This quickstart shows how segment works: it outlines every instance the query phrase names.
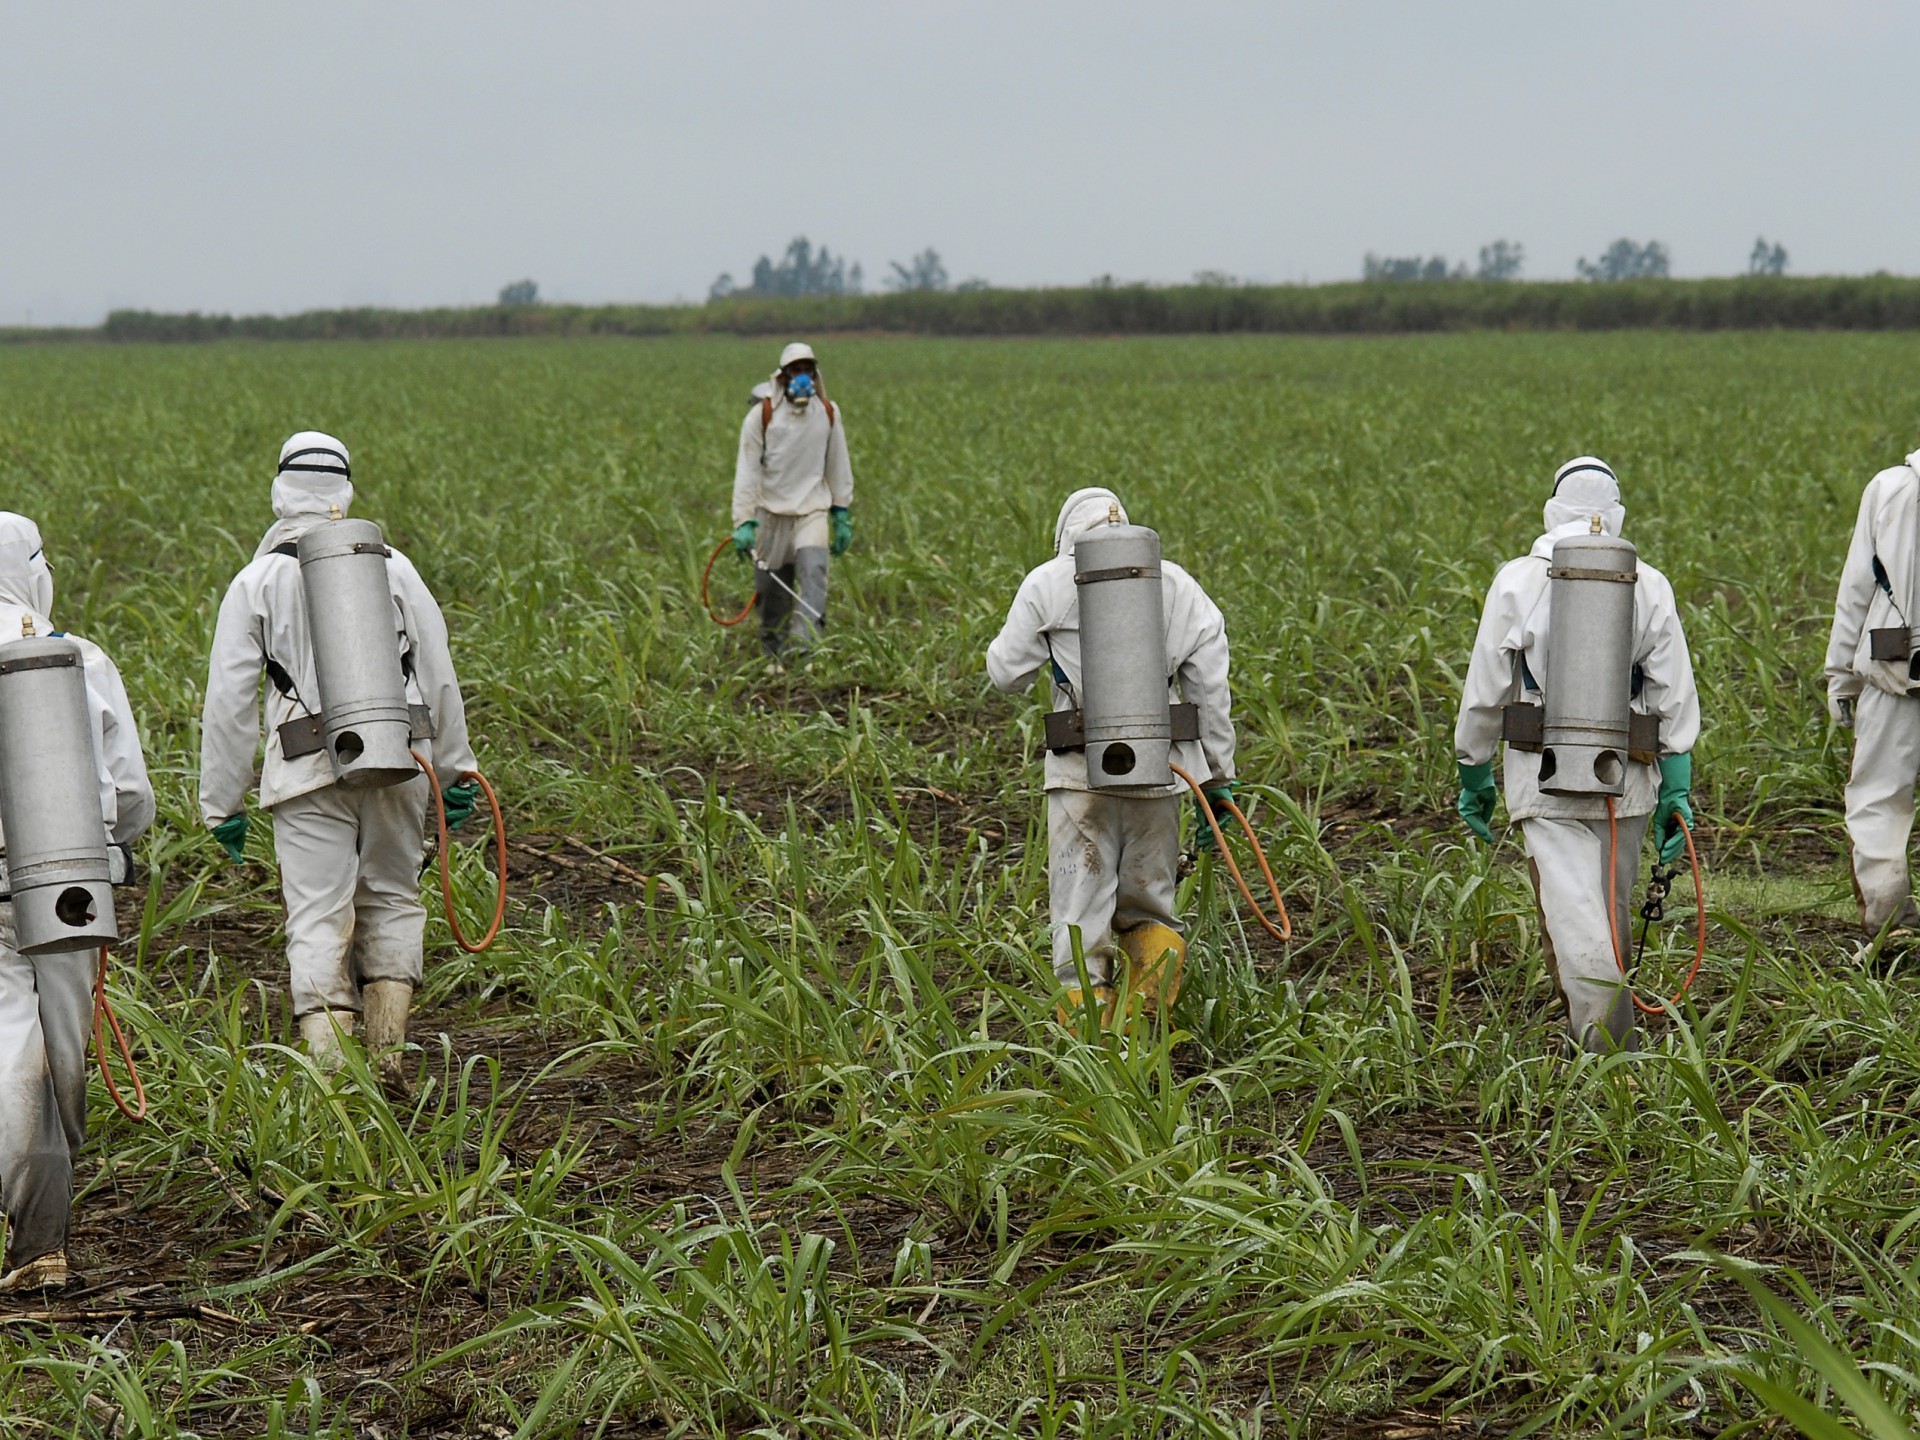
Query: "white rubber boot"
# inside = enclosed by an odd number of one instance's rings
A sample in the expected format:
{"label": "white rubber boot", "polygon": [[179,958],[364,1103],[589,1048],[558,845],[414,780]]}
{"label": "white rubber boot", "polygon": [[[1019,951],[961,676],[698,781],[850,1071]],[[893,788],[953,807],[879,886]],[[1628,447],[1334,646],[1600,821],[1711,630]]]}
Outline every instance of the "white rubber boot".
{"label": "white rubber boot", "polygon": [[49,1253],[27,1262],[0,1278],[0,1294],[16,1294],[48,1289],[64,1288],[71,1278],[67,1253],[63,1250]]}
{"label": "white rubber boot", "polygon": [[364,1042],[370,1059],[374,1061],[384,1088],[404,1094],[409,1090],[405,1073],[404,1054],[413,987],[405,981],[370,981],[362,987],[364,1014]]}
{"label": "white rubber boot", "polygon": [[353,1035],[357,1016],[351,1011],[331,1011],[321,1010],[300,1017],[299,1029],[308,1053],[322,1072],[330,1074],[338,1070],[344,1061],[342,1039]]}

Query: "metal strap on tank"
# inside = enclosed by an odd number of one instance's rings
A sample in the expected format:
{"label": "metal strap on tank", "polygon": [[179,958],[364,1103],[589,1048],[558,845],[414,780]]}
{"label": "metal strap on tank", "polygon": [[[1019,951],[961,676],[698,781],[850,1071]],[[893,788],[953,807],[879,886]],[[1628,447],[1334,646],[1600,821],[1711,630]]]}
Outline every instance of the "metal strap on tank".
{"label": "metal strap on tank", "polygon": [[1078,573],[1074,577],[1076,586],[1122,579],[1160,579],[1161,572],[1158,566],[1124,566]]}
{"label": "metal strap on tank", "polygon": [[1550,567],[1548,572],[1549,578],[1562,579],[1605,581],[1630,584],[1637,583],[1638,571],[1624,571],[1579,567]]}
{"label": "metal strap on tank", "polygon": [[378,554],[390,559],[392,555],[391,549],[382,543],[365,541],[353,543],[350,553],[357,554]]}
{"label": "metal strap on tank", "polygon": [[80,664],[77,652],[72,654],[46,655],[9,659],[0,658],[0,675],[48,668],[71,668]]}

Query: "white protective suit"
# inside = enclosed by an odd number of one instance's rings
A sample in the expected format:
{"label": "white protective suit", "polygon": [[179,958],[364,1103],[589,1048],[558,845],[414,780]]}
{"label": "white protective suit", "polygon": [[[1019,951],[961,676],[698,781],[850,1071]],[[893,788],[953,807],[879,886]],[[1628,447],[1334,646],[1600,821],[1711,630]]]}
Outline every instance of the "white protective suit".
{"label": "white protective suit", "polygon": [[[309,528],[349,509],[353,495],[345,447],[331,436],[305,431],[287,441],[282,458],[305,454],[275,477],[272,499],[277,520],[226,592],[217,620],[203,714],[200,808],[209,826],[243,811],[262,734],[258,696],[269,659],[292,679],[292,695],[270,682],[265,688],[266,749],[260,784],[260,803],[272,812],[287,918],[287,945],[295,1015],[360,1011],[360,986],[374,980],[400,980],[417,987],[422,976],[425,910],[418,896],[429,789],[424,776],[397,786],[353,791],[337,787],[325,752],[289,760],[282,755],[278,727],[291,718],[325,710],[313,661],[299,560],[285,551]],[[387,565],[409,703],[429,706],[436,739],[414,743],[446,788],[477,768],[442,611],[409,559],[393,550]]]}
{"label": "white protective suit", "polygon": [[[1540,908],[1548,963],[1568,1010],[1570,1034],[1591,1049],[1627,1043],[1634,1018],[1607,918],[1607,855],[1615,851],[1618,936],[1623,948],[1629,937],[1626,902],[1638,873],[1639,850],[1660,791],[1658,767],[1629,760],[1623,794],[1614,803],[1619,835],[1610,837],[1605,798],[1548,795],[1539,788],[1540,755],[1507,747],[1504,759],[1504,787],[1509,816],[1521,823]],[[1489,590],[1463,690],[1455,737],[1457,759],[1466,766],[1491,763],[1502,739],[1502,707],[1513,699],[1538,706],[1552,680],[1548,664],[1551,553],[1557,540],[1590,533],[1595,514],[1606,534],[1619,536],[1625,517],[1616,479],[1601,466],[1564,465],[1543,515],[1545,530],[1526,555],[1502,565]],[[1671,583],[1642,559],[1635,588],[1634,711],[1660,717],[1660,755],[1689,754],[1699,735],[1700,713],[1690,660]]]}
{"label": "white protective suit", "polygon": [[1920,915],[1912,899],[1907,851],[1914,820],[1914,787],[1920,768],[1920,692],[1913,660],[1875,661],[1870,654],[1871,630],[1911,628],[1920,591],[1920,471],[1920,451],[1902,465],[1881,471],[1866,485],[1839,586],[1825,665],[1830,711],[1835,721],[1855,728],[1853,764],[1846,792],[1846,823],[1852,845],[1855,885],[1866,930],[1876,933],[1888,922],[1920,928]]}
{"label": "white protective suit", "polygon": [[[801,651],[812,644],[825,624],[829,562],[829,508],[850,508],[854,484],[841,410],[822,395],[803,404],[792,402],[776,384],[766,403],[755,403],[742,422],[732,501],[733,525],[757,520],[755,582],[761,618],[762,645],[769,655],[779,656],[790,641]],[[801,604],[797,608],[791,591],[799,594]]]}
{"label": "white protective suit", "polygon": [[[66,1250],[73,1194],[73,1157],[85,1139],[86,1053],[91,1025],[96,952],[83,950],[28,957],[15,951],[12,906],[0,906],[0,1207],[8,1219],[8,1270]],[[82,652],[104,831],[111,844],[128,845],[146,829],[155,814],[154,798],[125,689],[115,665],[96,645],[71,636]],[[0,514],[0,645],[20,637],[27,618],[38,636],[52,635],[52,579],[34,523],[14,514]]]}
{"label": "white protective suit", "polygon": [[[1079,931],[1088,976],[1095,985],[1110,982],[1114,933],[1153,921],[1181,931],[1173,911],[1179,844],[1179,798],[1186,786],[1177,779],[1162,795],[1119,796],[1090,790],[1083,753],[1047,754],[1046,759],[1053,971],[1062,983],[1077,984],[1072,935]],[[1078,536],[1106,521],[1119,499],[1108,489],[1077,490],[1063,505],[1055,527],[1056,556],[1027,574],[985,659],[990,679],[1002,692],[1022,692],[1044,668],[1053,682],[1053,709],[1071,709],[1081,680],[1078,597],[1073,556]],[[1231,719],[1228,646],[1222,614],[1196,581],[1176,563],[1161,561],[1166,627],[1165,671],[1182,697],[1200,709],[1200,740],[1176,745],[1173,760],[1205,785],[1234,778],[1235,735]]]}

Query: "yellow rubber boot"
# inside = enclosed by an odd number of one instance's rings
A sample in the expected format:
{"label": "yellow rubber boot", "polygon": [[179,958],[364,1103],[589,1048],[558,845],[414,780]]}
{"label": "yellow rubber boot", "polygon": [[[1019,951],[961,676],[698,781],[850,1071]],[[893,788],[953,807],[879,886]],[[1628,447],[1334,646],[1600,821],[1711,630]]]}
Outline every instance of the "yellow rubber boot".
{"label": "yellow rubber boot", "polygon": [[[1079,985],[1066,988],[1064,1000],[1057,1006],[1056,1016],[1062,1026],[1070,1029],[1074,1028],[1087,1003],[1086,993]],[[1116,995],[1111,987],[1103,984],[1092,987],[1093,1001],[1098,1005],[1102,1029],[1111,1029],[1114,1023]]]}
{"label": "yellow rubber boot", "polygon": [[1129,986],[1148,1012],[1170,1012],[1180,991],[1187,946],[1183,936],[1169,927],[1153,921],[1118,933],[1119,947],[1127,959]]}

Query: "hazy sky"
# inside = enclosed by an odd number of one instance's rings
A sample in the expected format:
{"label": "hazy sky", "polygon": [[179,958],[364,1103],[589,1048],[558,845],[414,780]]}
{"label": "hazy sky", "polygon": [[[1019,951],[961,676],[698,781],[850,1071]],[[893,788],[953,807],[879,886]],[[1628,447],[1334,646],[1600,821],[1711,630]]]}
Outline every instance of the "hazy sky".
{"label": "hazy sky", "polygon": [[933,244],[954,274],[1019,285],[1122,279],[1182,280],[1203,267],[1269,280],[1354,278],[1365,252],[1467,256],[1499,236],[1524,242],[1529,277],[1563,277],[1618,235],[1665,240],[1680,275],[1738,271],[1758,234],[1787,244],[1794,272],[1920,271],[1920,89],[1909,74],[1920,49],[1920,4],[1890,0],[1630,0],[1626,3],[1340,0],[1311,4],[1044,3],[525,3],[99,3],[95,0],[0,0],[0,323],[90,323],[115,306],[244,312],[490,301],[502,283],[530,275],[553,300],[691,299],[800,232],[864,262],[871,288],[891,261]]}

